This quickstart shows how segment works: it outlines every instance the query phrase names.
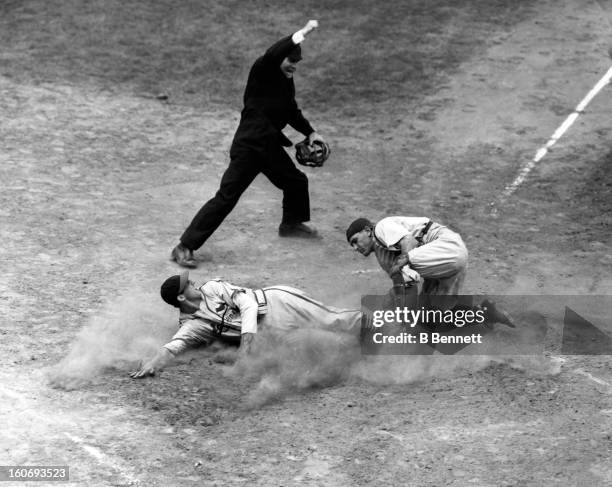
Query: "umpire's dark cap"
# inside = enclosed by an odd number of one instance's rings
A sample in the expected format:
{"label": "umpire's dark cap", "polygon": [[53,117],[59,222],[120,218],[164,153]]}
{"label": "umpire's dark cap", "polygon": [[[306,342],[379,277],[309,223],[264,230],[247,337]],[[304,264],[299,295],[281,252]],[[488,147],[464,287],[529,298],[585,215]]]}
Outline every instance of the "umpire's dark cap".
{"label": "umpire's dark cap", "polygon": [[175,307],[179,308],[179,302],[177,298],[184,290],[187,285],[189,277],[189,271],[185,271],[179,275],[172,276],[165,280],[161,287],[160,292],[162,299],[167,303]]}
{"label": "umpire's dark cap", "polygon": [[346,237],[349,242],[353,235],[364,230],[366,227],[374,229],[374,225],[369,219],[365,218],[358,218],[351,223],[346,231]]}

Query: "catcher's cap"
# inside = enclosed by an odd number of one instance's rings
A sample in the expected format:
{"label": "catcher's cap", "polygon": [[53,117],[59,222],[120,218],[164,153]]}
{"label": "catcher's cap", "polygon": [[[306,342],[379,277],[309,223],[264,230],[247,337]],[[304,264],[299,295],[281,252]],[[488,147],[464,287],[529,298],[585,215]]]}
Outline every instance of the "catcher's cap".
{"label": "catcher's cap", "polygon": [[349,242],[353,235],[362,231],[367,227],[374,228],[374,226],[372,222],[366,218],[358,218],[351,223],[346,231],[346,237]]}
{"label": "catcher's cap", "polygon": [[298,43],[289,53],[286,57],[292,62],[298,62],[302,60],[301,47]]}
{"label": "catcher's cap", "polygon": [[184,290],[187,285],[189,277],[189,271],[185,271],[178,275],[172,276],[165,280],[161,287],[160,292],[162,299],[167,303],[175,307],[179,308],[179,302],[177,298]]}

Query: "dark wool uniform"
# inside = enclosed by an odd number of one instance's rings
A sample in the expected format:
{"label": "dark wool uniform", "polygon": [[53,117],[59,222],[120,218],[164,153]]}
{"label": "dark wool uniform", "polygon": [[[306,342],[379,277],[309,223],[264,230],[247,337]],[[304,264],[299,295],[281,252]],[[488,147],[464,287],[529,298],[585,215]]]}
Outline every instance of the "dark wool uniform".
{"label": "dark wool uniform", "polygon": [[293,224],[309,221],[310,211],[307,176],[298,170],[284,148],[292,145],[291,141],[282,133],[282,129],[288,124],[306,136],[315,131],[302,114],[295,100],[295,89],[293,79],[286,77],[280,68],[281,62],[297,47],[291,36],[287,36],[270,47],[263,56],[257,59],[250,70],[244,95],[244,109],[230,149],[230,163],[221,180],[219,191],[199,211],[181,237],[181,241],[188,249],[195,250],[204,244],[234,207],[242,194],[261,171],[274,185],[283,191],[283,223]]}

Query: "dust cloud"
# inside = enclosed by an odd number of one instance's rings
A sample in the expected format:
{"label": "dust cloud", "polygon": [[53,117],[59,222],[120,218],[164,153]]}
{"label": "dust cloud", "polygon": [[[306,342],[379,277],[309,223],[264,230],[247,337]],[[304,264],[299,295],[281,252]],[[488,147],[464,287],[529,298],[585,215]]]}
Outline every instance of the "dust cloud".
{"label": "dust cloud", "polygon": [[108,368],[126,368],[131,361],[135,367],[137,360],[153,355],[157,349],[173,333],[171,324],[176,322],[176,312],[156,297],[137,291],[118,297],[115,301],[108,303],[95,315],[88,320],[75,338],[68,353],[58,364],[46,372],[51,387],[68,390],[73,390],[98,381]]}
{"label": "dust cloud", "polygon": [[314,329],[293,331],[283,336],[271,333],[261,333],[250,355],[241,358],[229,372],[229,375],[245,377],[256,383],[246,398],[246,406],[255,408],[300,391],[331,386],[346,381],[351,375],[352,366],[359,361],[361,355],[357,337],[346,334]]}
{"label": "dust cloud", "polygon": [[[511,329],[501,325],[491,331],[498,343],[496,352],[472,355],[466,350],[453,355],[446,355],[436,352],[431,355],[363,355],[359,337],[319,330],[300,330],[281,337],[262,333],[250,356],[240,358],[228,374],[239,377],[248,377],[252,385],[246,400],[246,408],[257,408],[303,391],[350,383],[366,383],[378,385],[400,385],[438,378],[446,378],[478,372],[490,366],[500,365],[521,371],[530,376],[554,375],[559,373],[559,365],[542,349],[534,349],[528,354],[521,354],[521,347],[517,348],[514,343],[521,340],[529,330]],[[498,351],[509,350],[505,356]]]}
{"label": "dust cloud", "polygon": [[[550,363],[540,357],[505,357],[481,355],[423,355],[383,356],[363,355],[358,336],[321,330],[315,328],[280,334],[264,330],[259,333],[250,355],[239,358],[235,348],[213,347],[209,351],[214,362],[231,365],[224,370],[229,379],[246,379],[245,408],[257,408],[300,392],[342,384],[360,382],[382,385],[406,384],[434,378],[478,371],[492,364],[501,363],[524,370],[550,373]],[[127,372],[129,368],[136,368],[138,360],[150,357],[175,331],[176,311],[154,296],[137,291],[122,295],[88,320],[75,338],[69,352],[61,362],[47,372],[49,382],[52,387],[68,390],[78,389],[100,381],[109,367]],[[357,298],[352,296],[344,300],[343,305],[352,306]]]}
{"label": "dust cloud", "polygon": [[299,330],[284,337],[262,336],[250,356],[241,357],[227,373],[231,377],[247,378],[252,385],[245,402],[245,408],[258,408],[300,392],[349,383],[366,383],[380,385],[408,384],[438,377],[448,378],[453,375],[476,372],[494,364],[504,364],[510,367],[528,371],[541,370],[546,374],[548,369],[542,366],[542,357],[518,357],[427,355],[383,356],[363,355],[358,337],[319,330]]}

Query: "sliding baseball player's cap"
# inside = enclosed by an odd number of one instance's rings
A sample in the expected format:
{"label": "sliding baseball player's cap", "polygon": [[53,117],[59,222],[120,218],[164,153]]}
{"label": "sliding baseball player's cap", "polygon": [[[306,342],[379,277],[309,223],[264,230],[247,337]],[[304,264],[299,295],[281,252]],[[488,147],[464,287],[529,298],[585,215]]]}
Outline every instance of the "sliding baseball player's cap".
{"label": "sliding baseball player's cap", "polygon": [[288,53],[287,58],[292,62],[297,62],[301,60],[302,60],[301,46],[298,44]]}
{"label": "sliding baseball player's cap", "polygon": [[374,224],[366,218],[358,218],[351,223],[346,231],[346,237],[349,242],[353,235],[362,231],[367,227],[374,228]]}
{"label": "sliding baseball player's cap", "polygon": [[167,303],[178,308],[179,304],[177,297],[183,292],[189,281],[189,271],[185,271],[179,275],[172,276],[165,280],[161,287],[160,292],[162,299]]}

